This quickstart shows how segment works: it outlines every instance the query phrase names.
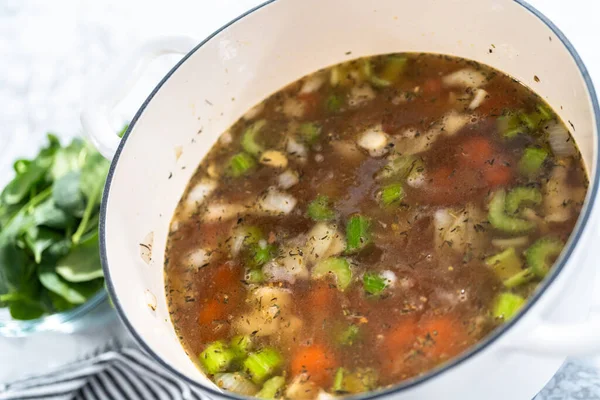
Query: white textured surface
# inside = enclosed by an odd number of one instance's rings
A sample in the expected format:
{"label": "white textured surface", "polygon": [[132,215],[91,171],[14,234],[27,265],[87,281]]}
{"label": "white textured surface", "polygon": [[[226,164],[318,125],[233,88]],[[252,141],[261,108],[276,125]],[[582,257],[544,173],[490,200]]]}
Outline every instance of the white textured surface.
{"label": "white textured surface", "polygon": [[[0,153],[0,186],[10,179],[12,162],[17,157],[34,155],[47,130],[59,132],[65,139],[80,134],[79,114],[86,91],[86,86],[118,56],[145,39],[162,34],[187,34],[202,39],[229,20],[260,2],[256,0],[183,1],[115,0],[57,0],[52,2],[29,0],[5,0],[0,3]],[[83,356],[103,347],[112,337],[127,341],[127,336],[117,322],[98,332],[89,332],[76,335],[41,335],[25,339],[0,339],[0,383],[27,374],[36,373]],[[598,86],[600,74],[600,56],[597,51],[596,38],[600,37],[600,28],[595,20],[600,13],[600,2],[583,0],[564,1],[558,0],[531,0],[530,2],[555,22],[571,40],[588,66]],[[114,117],[116,128],[124,121],[130,118],[157,81],[165,74],[177,59],[171,58],[155,63],[136,88],[134,94],[122,104]],[[567,392],[556,399],[572,399]]]}

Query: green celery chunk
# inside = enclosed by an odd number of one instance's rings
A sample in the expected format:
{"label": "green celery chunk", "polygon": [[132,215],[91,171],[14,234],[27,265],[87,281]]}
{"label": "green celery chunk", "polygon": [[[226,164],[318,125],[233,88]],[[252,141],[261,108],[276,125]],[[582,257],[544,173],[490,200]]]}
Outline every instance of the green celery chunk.
{"label": "green celery chunk", "polygon": [[254,159],[251,155],[247,153],[241,152],[231,157],[229,162],[228,175],[235,177],[239,177],[244,175],[251,171],[256,165],[256,161]]}
{"label": "green celery chunk", "polygon": [[306,143],[310,144],[314,144],[318,139],[320,135],[322,129],[320,125],[310,122],[300,124],[299,128],[299,132],[302,138]]}
{"label": "green celery chunk", "polygon": [[505,292],[500,294],[496,299],[493,307],[492,314],[495,318],[501,318],[506,321],[512,318],[520,309],[524,305],[526,300],[522,297],[518,295],[509,292]]}
{"label": "green celery chunk", "polygon": [[529,147],[525,149],[523,154],[519,162],[519,169],[520,173],[526,176],[531,176],[537,174],[548,156],[548,153],[545,149],[533,147]]}
{"label": "green celery chunk", "polygon": [[332,94],[327,98],[326,103],[326,109],[330,112],[334,113],[339,111],[341,108],[343,104],[343,100],[339,96],[335,94]]}
{"label": "green celery chunk", "polygon": [[236,229],[236,236],[241,235],[244,237],[243,242],[244,246],[250,246],[258,244],[259,241],[264,238],[264,234],[260,228],[256,226],[242,226]]}
{"label": "green celery chunk", "polygon": [[243,149],[248,153],[256,157],[258,157],[264,150],[264,148],[256,142],[257,136],[266,124],[266,120],[262,119],[255,122],[247,128],[244,132],[242,136],[241,143]]}
{"label": "green celery chunk", "polygon": [[401,75],[405,70],[407,65],[407,58],[400,56],[391,56],[387,58],[386,63],[380,75],[381,79],[387,82],[396,82]]}
{"label": "green celery chunk", "polygon": [[510,214],[515,214],[523,203],[537,205],[542,202],[542,195],[539,189],[530,187],[516,187],[509,192],[506,196],[505,207],[506,212]]}
{"label": "green celery chunk", "polygon": [[505,204],[506,192],[502,189],[493,194],[489,207],[488,219],[492,226],[497,229],[510,234],[519,234],[533,230],[535,227],[535,223],[530,221],[510,216],[505,213]]}
{"label": "green celery chunk", "polygon": [[511,247],[499,253],[484,260],[488,267],[492,268],[498,277],[502,280],[509,279],[522,271],[523,262],[514,249],[515,248]]}
{"label": "green celery chunk", "polygon": [[382,188],[381,195],[381,200],[384,205],[387,206],[400,203],[404,197],[404,191],[401,183],[394,183],[386,186]]}
{"label": "green celery chunk", "polygon": [[519,135],[527,133],[527,128],[523,124],[518,114],[512,114],[510,115],[501,116],[497,120],[497,126],[500,133],[503,138],[509,139],[513,138]]}
{"label": "green celery chunk", "polygon": [[511,289],[522,285],[531,281],[535,276],[529,267],[523,270],[508,278],[503,281],[503,285],[507,288]]}
{"label": "green celery chunk", "polygon": [[340,367],[336,372],[334,379],[334,384],[333,382],[332,390],[335,392],[342,392],[343,390],[343,383],[345,371],[344,368]]}
{"label": "green celery chunk", "polygon": [[254,396],[262,399],[272,399],[279,398],[282,390],[285,384],[285,378],[281,376],[277,376],[272,378],[271,378],[264,383],[262,389]]}
{"label": "green celery chunk", "polygon": [[542,121],[542,117],[539,113],[535,112],[530,112],[532,113],[521,113],[519,114],[519,118],[524,125],[531,131],[533,131],[537,129],[539,125]]}
{"label": "green celery chunk", "polygon": [[414,156],[410,155],[405,155],[401,156],[397,156],[391,159],[375,176],[376,180],[384,180],[392,178],[399,179],[404,179],[416,168],[423,167],[421,160]]}
{"label": "green celery chunk", "polygon": [[248,283],[252,283],[257,284],[262,283],[264,280],[264,275],[261,269],[249,269],[246,273],[245,277],[245,281]]}
{"label": "green celery chunk", "polygon": [[272,244],[268,244],[262,247],[258,244],[252,245],[250,250],[252,256],[250,262],[253,267],[259,267],[263,265],[269,261],[274,258],[277,253],[277,246]]}
{"label": "green celery chunk", "polygon": [[370,221],[367,217],[357,214],[356,215],[351,216],[346,227],[346,233],[347,245],[346,252],[351,253],[356,252],[362,249],[371,242],[370,227]]}
{"label": "green celery chunk", "polygon": [[381,293],[385,289],[387,285],[386,281],[383,277],[378,274],[371,272],[366,272],[363,276],[363,284],[364,290],[368,293],[373,295],[377,295]]}
{"label": "green celery chunk", "polygon": [[554,113],[551,109],[551,108],[544,104],[538,104],[536,107],[537,111],[541,116],[543,121],[547,121],[552,119],[555,118]]}
{"label": "green celery chunk", "polygon": [[229,366],[236,357],[235,353],[222,342],[221,341],[217,341],[210,344],[199,356],[200,362],[208,374],[213,374],[226,371]]}
{"label": "green celery chunk", "polygon": [[332,257],[319,261],[312,270],[312,277],[319,279],[331,274],[335,277],[336,283],[339,290],[343,291],[350,285],[352,278],[352,273],[349,262],[346,259],[338,257]]}
{"label": "green celery chunk", "polygon": [[280,366],[282,363],[282,359],[279,353],[273,348],[268,347],[261,350],[249,354],[247,359],[243,363],[245,371],[249,374],[255,383],[260,384],[273,374]]}
{"label": "green celery chunk", "polygon": [[352,324],[338,335],[337,342],[342,345],[349,346],[353,345],[355,341],[359,338],[360,334],[360,328],[356,325]]}
{"label": "green celery chunk", "polygon": [[377,373],[372,368],[360,368],[353,372],[350,372],[342,368],[339,368],[336,373],[332,390],[338,394],[344,394],[349,393],[353,394],[367,392],[377,387],[378,381]]}
{"label": "green celery chunk", "polygon": [[564,243],[559,239],[548,237],[538,239],[538,240],[529,247],[525,252],[527,264],[533,274],[540,278],[544,278],[551,268],[551,263],[550,259],[557,257],[561,253]]}
{"label": "green celery chunk", "polygon": [[335,212],[331,208],[330,202],[328,196],[320,195],[308,205],[307,210],[308,216],[315,221],[326,221],[335,218]]}
{"label": "green celery chunk", "polygon": [[252,338],[247,335],[237,335],[232,338],[230,342],[230,348],[235,355],[237,359],[242,359],[246,357],[248,353],[252,346]]}

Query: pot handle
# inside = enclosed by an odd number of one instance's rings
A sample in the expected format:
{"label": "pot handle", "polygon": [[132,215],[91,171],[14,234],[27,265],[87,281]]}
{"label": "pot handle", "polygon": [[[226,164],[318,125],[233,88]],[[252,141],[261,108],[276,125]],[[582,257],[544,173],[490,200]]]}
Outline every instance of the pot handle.
{"label": "pot handle", "polygon": [[600,320],[595,316],[590,315],[589,319],[583,322],[565,325],[554,323],[542,322],[524,338],[510,347],[517,348],[523,351],[554,356],[587,356],[600,353]]}
{"label": "pot handle", "polygon": [[190,37],[182,36],[172,36],[152,39],[131,52],[124,58],[119,60],[108,69],[88,98],[81,114],[81,122],[84,130],[93,144],[103,156],[110,160],[116,152],[120,142],[118,135],[110,126],[108,117],[110,113],[119,102],[128,95],[142,73],[154,58],[168,54],[187,54],[197,45],[198,41]]}

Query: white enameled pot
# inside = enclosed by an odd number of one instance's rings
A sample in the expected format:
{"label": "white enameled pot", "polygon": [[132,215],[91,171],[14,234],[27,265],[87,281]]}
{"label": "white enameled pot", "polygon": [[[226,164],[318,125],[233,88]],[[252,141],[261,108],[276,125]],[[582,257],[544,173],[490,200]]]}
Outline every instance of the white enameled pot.
{"label": "white enameled pot", "polygon": [[[227,397],[199,371],[181,347],[170,320],[164,293],[163,256],[170,219],[187,183],[202,158],[224,130],[253,105],[285,85],[312,71],[359,56],[405,51],[443,53],[473,59],[499,69],[520,80],[545,98],[570,126],[591,176],[587,201],[572,236],[552,273],[517,317],[459,358],[421,377],[368,397],[392,396],[399,399],[531,399],[555,373],[566,356],[600,350],[600,326],[586,320],[591,300],[597,257],[596,228],[599,212],[597,204],[598,180],[598,106],[591,80],[573,47],[550,21],[522,1],[500,0],[276,0],[264,4],[233,21],[199,44],[187,38],[166,38],[147,44],[113,69],[82,115],[82,124],[102,153],[113,160],[102,204],[101,251],[108,289],[122,320],[142,346],[162,364],[212,397]],[[171,52],[186,54],[182,61],[164,78],[141,107],[122,141],[112,132],[106,119],[111,109],[126,91],[143,65],[154,56]],[[139,254],[148,252],[140,243],[151,246],[151,259],[148,264]]]}

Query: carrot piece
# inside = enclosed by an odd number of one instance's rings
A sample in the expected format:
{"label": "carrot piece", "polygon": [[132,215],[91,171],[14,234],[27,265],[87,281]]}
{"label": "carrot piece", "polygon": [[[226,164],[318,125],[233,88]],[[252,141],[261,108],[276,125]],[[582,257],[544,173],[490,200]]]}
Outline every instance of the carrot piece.
{"label": "carrot piece", "polygon": [[429,317],[421,321],[419,325],[419,335],[422,339],[422,344],[424,353],[432,357],[439,358],[447,358],[455,355],[465,348],[468,337],[465,329],[457,318],[451,315],[444,315],[436,317]]}
{"label": "carrot piece", "polygon": [[491,187],[502,186],[506,185],[512,180],[513,174],[511,168],[499,160],[497,160],[491,165],[486,165],[483,170],[484,177],[486,181]]}
{"label": "carrot piece", "polygon": [[209,299],[206,303],[202,304],[200,309],[199,314],[198,320],[201,325],[205,325],[212,324],[214,320],[219,320],[224,318],[226,313],[226,305],[223,303],[215,299]]}
{"label": "carrot piece", "polygon": [[426,94],[430,94],[437,95],[442,89],[441,79],[439,78],[430,78],[425,81],[423,85],[423,93]]}
{"label": "carrot piece", "polygon": [[459,146],[460,151],[459,155],[459,159],[463,165],[466,165],[472,167],[482,167],[493,158],[493,149],[490,141],[482,137],[473,137],[468,139]]}
{"label": "carrot piece", "polygon": [[326,387],[331,384],[334,370],[339,366],[331,350],[325,346],[320,344],[311,344],[313,345],[298,348],[291,361],[291,370],[293,377],[303,373],[308,374],[309,380],[322,387]]}
{"label": "carrot piece", "polygon": [[222,288],[227,288],[233,285],[237,285],[241,279],[241,269],[237,266],[230,263],[225,263],[216,268],[213,277],[212,282],[215,287],[219,289]]}
{"label": "carrot piece", "polygon": [[406,351],[410,349],[414,344],[416,340],[416,325],[415,320],[411,319],[404,320],[398,325],[393,328],[385,335],[384,344],[385,351],[388,355]]}

